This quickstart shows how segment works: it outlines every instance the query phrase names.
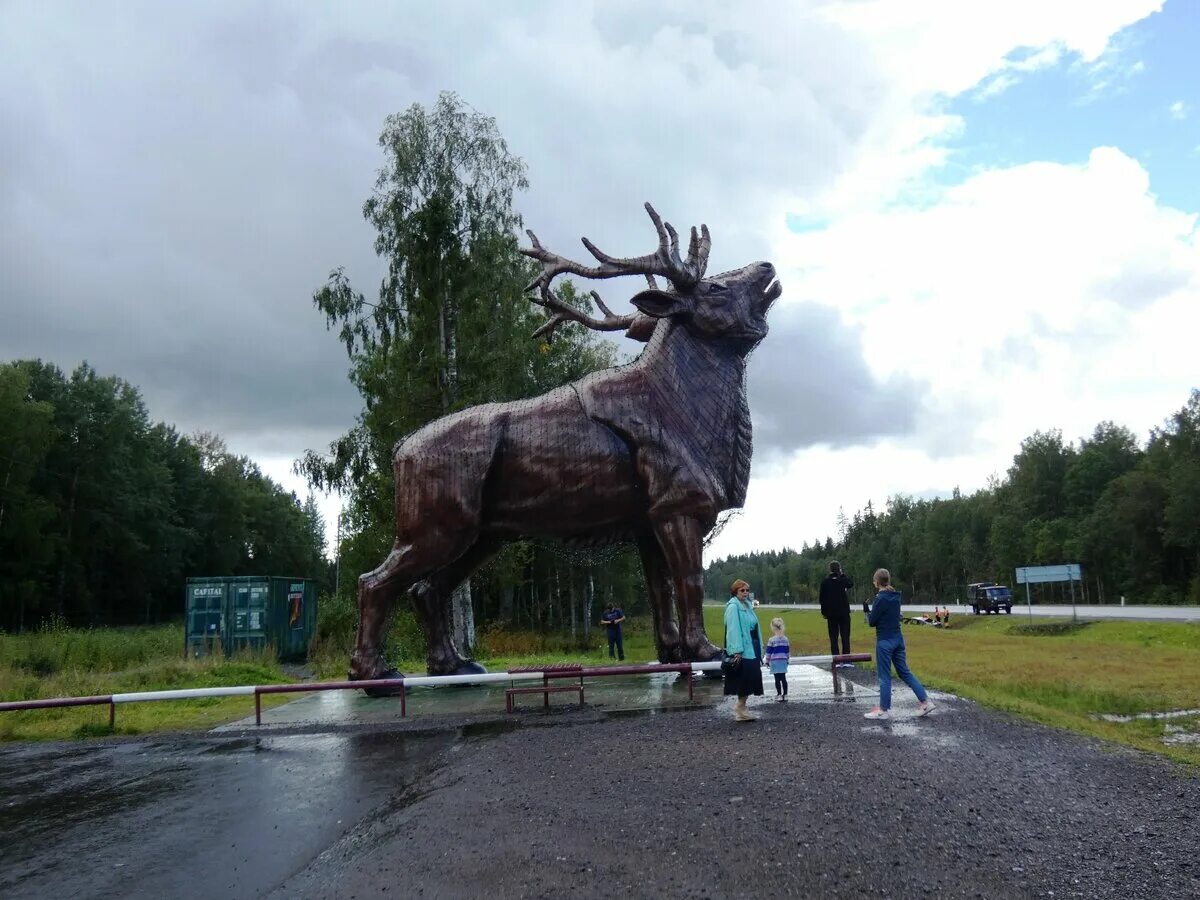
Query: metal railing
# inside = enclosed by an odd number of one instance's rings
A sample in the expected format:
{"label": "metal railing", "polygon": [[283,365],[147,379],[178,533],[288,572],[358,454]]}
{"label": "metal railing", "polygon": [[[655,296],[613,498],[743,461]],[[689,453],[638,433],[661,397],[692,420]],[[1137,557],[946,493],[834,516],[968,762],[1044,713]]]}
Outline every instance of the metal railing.
{"label": "metal railing", "polygon": [[[595,666],[581,666],[568,670],[562,667],[550,665],[507,672],[441,676],[416,676],[386,679],[217,687],[121,693],[105,695],[0,702],[0,712],[98,705],[109,705],[109,728],[115,727],[117,705],[122,703],[179,700],[232,696],[255,696],[256,725],[261,725],[261,699],[263,694],[283,694],[371,688],[397,689],[403,718],[407,716],[407,692],[411,687],[498,683],[522,680],[541,680],[545,685],[552,677],[604,677],[675,672],[688,677],[689,700],[693,700],[691,675],[697,672],[718,671],[721,665],[719,661],[695,663]],[[835,693],[840,693],[836,670],[838,663],[871,661],[871,654],[846,654],[793,657],[788,660],[793,664],[830,664],[833,672]]]}

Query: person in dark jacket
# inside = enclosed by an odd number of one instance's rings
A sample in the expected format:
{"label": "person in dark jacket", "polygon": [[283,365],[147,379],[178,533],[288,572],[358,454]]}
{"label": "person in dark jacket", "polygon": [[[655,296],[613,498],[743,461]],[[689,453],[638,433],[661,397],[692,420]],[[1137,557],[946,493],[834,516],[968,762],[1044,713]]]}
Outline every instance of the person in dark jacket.
{"label": "person in dark jacket", "polygon": [[[839,634],[841,639],[841,654],[850,654],[850,639],[851,621],[849,592],[854,582],[843,572],[839,562],[835,560],[829,564],[830,572],[822,581],[819,592],[819,601],[822,616],[826,619],[832,655],[839,655],[838,644]],[[839,667],[853,667],[853,663],[839,663]]]}
{"label": "person in dark jacket", "polygon": [[901,628],[901,594],[890,586],[890,572],[880,567],[874,574],[873,583],[878,592],[871,607],[865,601],[862,605],[868,617],[868,623],[876,629],[877,638],[876,651],[876,665],[880,691],[880,700],[877,706],[864,716],[870,719],[888,719],[891,705],[892,665],[900,677],[915,693],[919,702],[918,715],[925,716],[935,707],[921,683],[908,667],[906,659],[906,650]]}
{"label": "person in dark jacket", "polygon": [[625,660],[623,648],[623,637],[621,624],[625,619],[624,613],[619,607],[609,604],[605,609],[599,622],[607,627],[608,649],[609,658],[617,657],[621,661]]}

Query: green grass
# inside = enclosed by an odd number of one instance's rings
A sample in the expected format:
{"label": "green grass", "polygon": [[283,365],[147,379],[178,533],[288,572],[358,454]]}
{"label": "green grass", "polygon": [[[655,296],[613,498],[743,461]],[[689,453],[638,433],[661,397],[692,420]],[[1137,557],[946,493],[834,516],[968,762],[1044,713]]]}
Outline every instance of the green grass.
{"label": "green grass", "polygon": [[[1104,713],[1125,714],[1199,708],[1200,700],[1200,625],[1189,623],[1105,620],[1057,633],[1045,627],[1029,634],[1026,620],[1013,616],[954,617],[949,630],[913,625],[904,627],[909,663],[925,685],[1045,724],[1157,753],[1195,765],[1200,763],[1200,745],[1165,745],[1162,740],[1168,725],[1193,729],[1191,720],[1110,722],[1095,718]],[[829,652],[825,624],[816,611],[788,611],[783,613],[795,655]],[[859,614],[854,615],[852,647],[857,651],[874,653],[874,635]],[[720,634],[721,609],[708,607],[704,613],[709,634]],[[764,628],[775,611],[759,610]]]}
{"label": "green grass", "polygon": [[[269,653],[241,653],[229,659],[219,656],[187,661],[182,656],[182,625],[144,628],[74,629],[53,625],[40,631],[17,636],[0,633],[0,701],[98,695],[127,692],[285,682],[289,680]],[[115,730],[108,727],[108,705],[0,713],[0,741],[58,739],[204,729],[254,713],[252,697],[227,697],[177,701],[160,701],[118,705]],[[263,697],[264,706],[278,705],[287,697]]]}
{"label": "green grass", "polygon": [[[949,630],[909,625],[905,630],[911,666],[925,684],[1031,720],[1168,756],[1195,765],[1200,764],[1200,745],[1163,743],[1168,728],[1200,732],[1200,718],[1111,722],[1096,718],[1103,713],[1129,714],[1200,708],[1200,625],[1164,622],[1103,621],[1076,628],[1034,628],[1017,616],[955,617]],[[181,659],[182,626],[131,629],[77,630],[58,628],[24,636],[0,635],[0,700],[288,681],[278,664],[264,654],[190,661]],[[565,661],[607,662],[603,630],[594,628],[588,648],[564,635],[543,635],[495,628],[481,631],[476,657],[492,670]],[[118,709],[117,734],[206,728],[251,714],[250,697],[125,704]],[[107,735],[107,706],[0,714],[0,741]],[[815,611],[758,611],[765,632],[773,614],[784,618],[795,656],[829,652],[825,623]],[[344,678],[353,636],[341,622],[319,634],[310,663],[319,678]],[[423,641],[410,613],[399,613],[389,635],[390,660],[404,672],[424,670]],[[649,620],[633,619],[625,630],[625,652],[629,660],[649,660],[655,656]],[[853,649],[873,654],[874,636],[856,613],[853,629]],[[707,633],[719,642],[722,634],[722,608],[705,608]],[[269,697],[263,704],[286,702],[287,697]]]}

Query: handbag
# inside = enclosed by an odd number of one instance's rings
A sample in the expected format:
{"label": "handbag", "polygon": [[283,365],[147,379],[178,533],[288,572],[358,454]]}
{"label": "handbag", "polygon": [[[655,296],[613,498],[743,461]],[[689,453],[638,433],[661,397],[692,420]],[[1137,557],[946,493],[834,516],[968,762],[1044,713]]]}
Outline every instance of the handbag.
{"label": "handbag", "polygon": [[[735,655],[729,654],[727,650],[722,649],[721,669],[722,673],[728,676],[734,675],[739,671],[742,660]],[[725,641],[726,647],[728,643],[728,631],[726,628]],[[740,608],[738,612],[740,622]]]}

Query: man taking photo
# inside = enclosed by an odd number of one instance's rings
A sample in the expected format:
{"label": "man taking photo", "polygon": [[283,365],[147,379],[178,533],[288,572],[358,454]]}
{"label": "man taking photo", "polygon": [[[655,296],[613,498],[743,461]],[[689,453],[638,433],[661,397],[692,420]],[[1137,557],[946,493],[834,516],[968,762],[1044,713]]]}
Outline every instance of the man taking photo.
{"label": "man taking photo", "polygon": [[[850,654],[850,635],[851,621],[849,591],[853,586],[853,581],[843,573],[840,563],[836,560],[829,563],[830,573],[823,580],[820,586],[819,599],[822,616],[826,619],[832,655],[839,655],[838,644],[839,634],[841,639],[841,654]],[[853,663],[846,662],[837,665],[843,668],[853,668]]]}
{"label": "man taking photo", "polygon": [[619,660],[624,660],[623,639],[621,623],[626,620],[624,614],[620,608],[610,604],[606,606],[599,623],[607,627],[608,649],[609,658],[616,656]]}

